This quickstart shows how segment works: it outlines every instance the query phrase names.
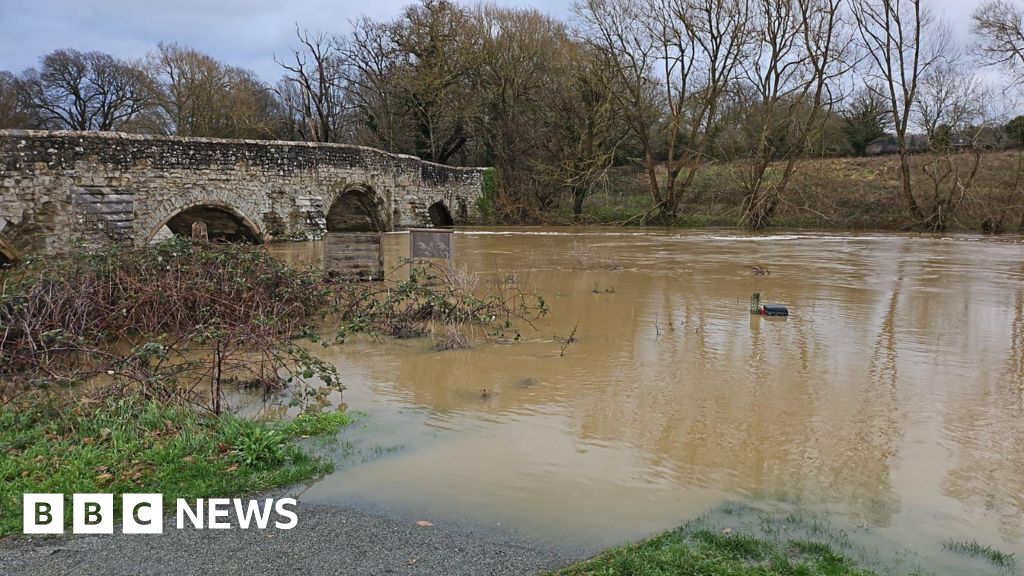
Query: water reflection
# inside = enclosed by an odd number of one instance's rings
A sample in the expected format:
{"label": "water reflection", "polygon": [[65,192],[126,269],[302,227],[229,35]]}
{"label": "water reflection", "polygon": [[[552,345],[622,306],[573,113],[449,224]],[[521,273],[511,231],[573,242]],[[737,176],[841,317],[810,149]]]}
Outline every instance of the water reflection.
{"label": "water reflection", "polygon": [[[886,235],[847,237],[821,234],[761,236],[697,233],[582,232],[461,232],[456,235],[456,259],[484,276],[515,271],[547,298],[552,311],[519,345],[481,344],[470,350],[435,353],[425,341],[354,342],[318,352],[339,365],[347,386],[346,402],[369,413],[380,442],[401,444],[404,449],[374,462],[344,469],[305,490],[305,499],[358,502],[511,527],[540,538],[576,538],[586,546],[604,546],[673,526],[729,497],[792,501],[829,509],[926,551],[946,537],[973,538],[1024,553],[1024,249],[1019,243]],[[620,271],[582,270],[569,251],[576,240],[594,245],[623,265]],[[754,291],[789,305],[793,315],[782,322],[747,314],[747,301]],[[318,245],[278,245],[271,249],[291,262],[317,262]],[[394,268],[407,253],[407,235],[395,234],[385,237],[386,266]],[[560,357],[561,340],[576,327],[578,340]],[[771,276],[751,275],[754,264],[770,267]]]}

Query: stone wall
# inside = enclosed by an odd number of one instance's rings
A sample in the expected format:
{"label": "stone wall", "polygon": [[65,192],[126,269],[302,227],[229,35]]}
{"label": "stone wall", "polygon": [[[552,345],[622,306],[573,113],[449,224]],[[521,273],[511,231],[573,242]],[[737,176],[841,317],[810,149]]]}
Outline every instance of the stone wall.
{"label": "stone wall", "polygon": [[263,240],[309,239],[321,236],[327,227],[326,215],[339,195],[358,196],[359,202],[346,204],[374,211],[371,219],[380,230],[431,225],[429,207],[441,201],[458,225],[475,219],[483,169],[448,167],[364,147],[317,143],[186,138],[95,132],[0,131],[0,254],[50,254],[114,243],[143,245],[174,219],[179,229],[185,216],[202,217],[202,210],[220,211],[224,225],[244,226]]}

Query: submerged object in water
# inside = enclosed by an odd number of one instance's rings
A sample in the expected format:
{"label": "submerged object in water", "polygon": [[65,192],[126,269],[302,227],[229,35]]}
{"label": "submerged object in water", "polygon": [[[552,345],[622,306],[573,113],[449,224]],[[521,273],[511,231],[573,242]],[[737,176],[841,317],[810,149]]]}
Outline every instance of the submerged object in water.
{"label": "submerged object in water", "polygon": [[779,304],[763,304],[761,307],[760,314],[768,316],[789,316],[788,308],[786,306]]}
{"label": "submerged object in water", "polygon": [[760,293],[754,293],[751,298],[750,305],[750,313],[768,316],[789,316],[788,308],[784,305],[780,304],[762,304],[760,301]]}

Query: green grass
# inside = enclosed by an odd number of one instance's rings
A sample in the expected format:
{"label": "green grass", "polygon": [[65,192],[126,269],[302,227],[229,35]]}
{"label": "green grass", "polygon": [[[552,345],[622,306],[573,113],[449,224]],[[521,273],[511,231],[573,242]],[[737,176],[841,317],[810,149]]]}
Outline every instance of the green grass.
{"label": "green grass", "polygon": [[975,558],[980,558],[987,561],[994,566],[1002,568],[1011,568],[1015,566],[1016,562],[1014,554],[1003,552],[990,546],[981,544],[974,540],[960,541],[949,539],[942,543],[943,548],[954,553]]}
{"label": "green grass", "polygon": [[[761,529],[734,529],[711,523],[707,516],[697,519],[677,529],[638,543],[606,551],[594,558],[563,568],[553,574],[568,576],[663,576],[871,576],[877,573],[862,566],[847,554],[845,542],[841,534],[835,534],[816,525],[801,526],[801,519],[791,516],[781,519],[768,516],[761,519]],[[729,509],[720,509],[719,514],[732,515],[737,504],[729,504]]]}
{"label": "green grass", "polygon": [[88,493],[163,492],[167,507],[177,498],[202,498],[249,494],[291,484],[331,471],[332,465],[305,453],[295,444],[298,437],[334,434],[353,420],[345,413],[328,413],[302,416],[289,422],[267,424],[228,415],[216,417],[203,415],[191,410],[138,400],[107,401],[97,408],[50,408],[42,406],[18,410],[8,407],[0,408],[0,533],[0,537],[21,532],[22,493]]}
{"label": "green grass", "polygon": [[279,426],[283,433],[291,437],[316,436],[324,436],[336,433],[353,422],[355,416],[346,412],[333,412],[330,413],[302,414],[292,420],[284,422]]}

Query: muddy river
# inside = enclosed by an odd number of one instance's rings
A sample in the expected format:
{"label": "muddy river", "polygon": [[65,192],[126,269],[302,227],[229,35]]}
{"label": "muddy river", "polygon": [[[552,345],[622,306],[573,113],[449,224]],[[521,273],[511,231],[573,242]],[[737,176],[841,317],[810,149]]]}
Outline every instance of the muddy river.
{"label": "muddy river", "polygon": [[[794,233],[753,236],[724,232],[540,229],[460,230],[455,236],[456,261],[481,274],[517,272],[522,282],[546,297],[551,311],[518,344],[480,343],[467,350],[434,352],[430,340],[356,340],[319,351],[338,366],[345,382],[344,403],[367,416],[334,452],[340,463],[337,472],[298,490],[306,501],[355,503],[424,519],[493,526],[590,550],[635,539],[678,525],[728,500],[795,505],[825,512],[842,524],[930,556],[945,538],[969,538],[1024,556],[1024,244],[1018,239],[947,238],[898,235]],[[790,307],[788,320],[749,315],[748,304],[752,291]],[[317,244],[284,244],[271,249],[291,262],[317,261],[323,249]],[[386,267],[393,267],[408,253],[408,234],[385,236]],[[579,258],[580,244],[620,270],[600,270]],[[559,353],[575,326],[577,341]],[[765,266],[771,274],[755,275],[754,266]]]}

